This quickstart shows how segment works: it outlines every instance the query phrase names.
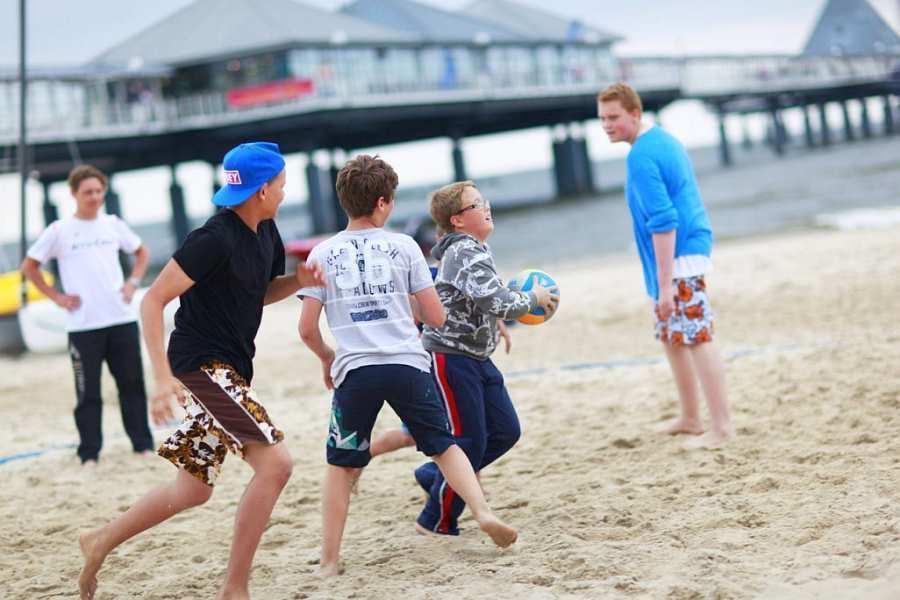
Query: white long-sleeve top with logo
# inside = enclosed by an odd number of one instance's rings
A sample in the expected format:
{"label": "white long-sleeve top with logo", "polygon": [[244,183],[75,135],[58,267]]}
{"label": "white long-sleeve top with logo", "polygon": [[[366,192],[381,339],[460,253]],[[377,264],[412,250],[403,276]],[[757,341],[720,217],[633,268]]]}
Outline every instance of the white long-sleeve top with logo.
{"label": "white long-sleeve top with logo", "polygon": [[379,228],[343,231],[316,246],[309,255],[308,263],[319,262],[325,270],[327,285],[323,288],[303,288],[297,295],[302,298],[306,296],[317,299],[323,303],[328,324],[337,343],[331,374],[335,387],[339,386],[348,372],[355,368],[371,365],[403,364],[428,372],[430,368],[430,360],[422,345],[413,318],[408,296],[434,285],[421,249],[411,237]]}
{"label": "white long-sleeve top with logo", "polygon": [[141,239],[116,215],[100,214],[95,219],[87,220],[74,217],[58,220],[50,224],[28,250],[27,255],[42,264],[53,258],[57,259],[63,292],[81,297],[81,303],[78,309],[67,312],[67,330],[71,332],[92,330],[137,321],[136,307],[125,302],[122,296],[124,278],[118,258],[119,249],[131,254],[141,246]]}

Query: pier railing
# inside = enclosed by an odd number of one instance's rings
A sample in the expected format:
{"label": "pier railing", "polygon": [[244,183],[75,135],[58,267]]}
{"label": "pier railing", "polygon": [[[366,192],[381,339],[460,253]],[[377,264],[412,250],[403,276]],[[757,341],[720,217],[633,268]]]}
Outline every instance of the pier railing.
{"label": "pier railing", "polygon": [[705,96],[736,93],[745,94],[785,91],[798,91],[888,80],[893,74],[900,75],[900,56],[814,57],[781,56],[732,57],[697,57],[685,61],[681,89],[685,96]]}
{"label": "pier railing", "polygon": [[[307,93],[255,104],[234,104],[226,91],[169,98],[146,95],[132,102],[112,101],[99,92],[108,82],[83,80],[80,90],[67,80],[65,93],[55,92],[50,102],[40,103],[29,111],[29,139],[33,142],[71,141],[146,134],[225,125],[318,110],[371,106],[438,103],[593,93],[615,80],[627,80],[640,91],[675,90],[683,97],[708,99],[717,96],[804,90],[867,82],[896,81],[900,87],[900,54],[856,57],[806,57],[782,55],[748,56],[641,57],[618,59],[618,65],[607,68],[574,69],[570,67],[548,74],[535,69],[517,73],[515,77],[482,75],[456,81],[451,85],[433,79],[412,83],[373,78],[362,81],[334,76],[325,81],[312,81]],[[17,136],[17,106],[11,105],[0,117],[0,148],[14,144]]]}

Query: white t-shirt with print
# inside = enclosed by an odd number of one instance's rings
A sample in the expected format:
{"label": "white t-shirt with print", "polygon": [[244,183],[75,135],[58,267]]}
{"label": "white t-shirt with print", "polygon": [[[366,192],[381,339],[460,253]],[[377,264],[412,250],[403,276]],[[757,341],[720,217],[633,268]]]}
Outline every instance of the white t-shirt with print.
{"label": "white t-shirt with print", "polygon": [[134,305],[125,303],[121,291],[124,281],[118,253],[120,249],[128,253],[134,253],[141,245],[141,239],[116,215],[100,214],[94,219],[88,220],[72,217],[56,221],[49,225],[27,252],[28,257],[43,263],[53,258],[57,258],[62,287],[65,293],[80,296],[81,306],[73,311],[67,311],[67,330],[71,332],[91,330],[137,321],[137,311]]}
{"label": "white t-shirt with print", "polygon": [[430,360],[420,341],[419,332],[414,322],[408,296],[435,285],[420,247],[411,237],[379,228],[354,231],[343,231],[316,246],[309,255],[308,263],[319,262],[326,273],[326,286],[319,288],[303,288],[297,296],[316,298],[323,303],[327,320],[337,344],[331,375],[335,386],[339,386],[348,372],[355,368],[371,365],[398,364],[407,365],[426,372],[430,371]]}

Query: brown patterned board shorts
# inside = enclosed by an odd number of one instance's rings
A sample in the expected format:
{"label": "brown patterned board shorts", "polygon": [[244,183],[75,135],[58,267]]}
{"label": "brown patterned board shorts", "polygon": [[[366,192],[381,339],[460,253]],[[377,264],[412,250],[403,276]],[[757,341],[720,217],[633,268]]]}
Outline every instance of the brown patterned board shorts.
{"label": "brown patterned board shorts", "polygon": [[713,323],[714,315],[706,289],[703,275],[674,280],[676,289],[675,302],[675,309],[672,315],[665,321],[660,319],[657,312],[655,327],[656,339],[673,346],[694,345],[713,340]]}
{"label": "brown patterned board shorts", "polygon": [[229,365],[219,362],[212,362],[201,366],[200,370],[177,376],[185,389],[185,418],[174,433],[160,445],[158,454],[210,486],[214,485],[228,451],[243,456],[247,443],[275,444],[283,440],[284,434],[273,425],[267,413],[246,381]]}

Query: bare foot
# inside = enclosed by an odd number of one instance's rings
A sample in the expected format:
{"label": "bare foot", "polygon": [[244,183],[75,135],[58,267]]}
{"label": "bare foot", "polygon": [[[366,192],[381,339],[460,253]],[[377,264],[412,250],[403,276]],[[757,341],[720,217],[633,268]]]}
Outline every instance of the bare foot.
{"label": "bare foot", "polygon": [[216,596],[216,600],[250,600],[249,590],[246,588],[230,589],[223,588]]}
{"label": "bare foot", "polygon": [[100,535],[100,530],[88,530],[79,534],[79,542],[80,548],[85,560],[84,566],[79,577],[80,600],[93,600],[97,587],[97,573],[100,569],[105,558],[106,554],[99,548],[97,543]]}
{"label": "bare foot", "polygon": [[481,530],[488,534],[497,546],[504,548],[509,546],[516,542],[517,538],[517,531],[501,521],[493,515],[489,515],[478,520],[479,526]]}
{"label": "bare foot", "polygon": [[668,420],[661,423],[654,428],[657,433],[671,435],[687,434],[690,435],[699,435],[705,432],[702,423],[697,420],[689,420],[682,417],[672,419]]}
{"label": "bare foot", "polygon": [[729,428],[724,431],[718,431],[712,430],[689,440],[684,443],[684,448],[688,450],[699,449],[716,449],[721,447],[735,436],[733,429]]}
{"label": "bare foot", "polygon": [[332,577],[340,575],[343,571],[338,562],[333,563],[321,563],[317,572],[318,576],[323,578]]}

